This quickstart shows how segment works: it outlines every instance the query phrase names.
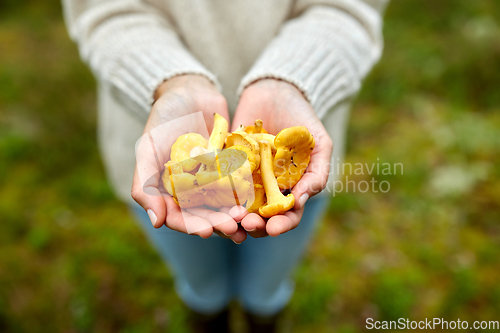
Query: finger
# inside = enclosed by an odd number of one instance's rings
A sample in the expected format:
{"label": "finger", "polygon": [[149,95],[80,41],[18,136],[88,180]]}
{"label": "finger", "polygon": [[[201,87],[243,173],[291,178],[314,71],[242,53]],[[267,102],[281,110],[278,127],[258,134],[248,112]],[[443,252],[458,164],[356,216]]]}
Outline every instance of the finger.
{"label": "finger", "polygon": [[148,188],[147,194],[144,190],[139,179],[137,168],[134,173],[133,182],[131,193],[132,198],[142,207],[146,210],[153,226],[153,227],[158,228],[162,226],[165,222],[166,218],[166,207],[164,199],[161,194],[158,188],[154,186],[154,184],[146,185]]}
{"label": "finger", "polygon": [[289,217],[285,215],[277,215],[270,218],[269,219],[266,225],[266,230],[269,235],[273,237],[275,237],[279,235],[292,229],[294,225],[294,221]]}
{"label": "finger", "polygon": [[294,209],[286,212],[282,215],[277,215],[272,217],[267,221],[266,228],[267,233],[271,236],[278,236],[278,235],[289,231],[295,229],[299,225],[304,209],[302,208],[298,210]]}
{"label": "finger", "polygon": [[243,218],[249,214],[248,210],[246,209],[242,206],[236,205],[229,209],[229,211],[227,212],[235,221],[240,222],[244,219]]}
{"label": "finger", "polygon": [[235,220],[231,218],[228,214],[222,213],[214,213],[209,215],[208,220],[212,223],[213,229],[221,232],[225,235],[231,237],[238,229],[238,225]]}
{"label": "finger", "polygon": [[237,244],[240,244],[247,239],[247,234],[245,230],[241,227],[239,227],[237,231],[232,235],[230,239]]}
{"label": "finger", "polygon": [[310,162],[304,174],[298,183],[294,187],[292,191],[293,194],[296,199],[294,209],[296,210],[301,209],[309,198],[322,191],[326,186],[328,180],[330,169],[330,162],[333,146],[332,142],[329,136],[325,132],[325,134],[316,138],[316,146],[311,155]]}
{"label": "finger", "polygon": [[244,228],[247,233],[251,236],[255,238],[264,237],[268,235],[266,229],[266,222],[263,218],[258,215],[254,213],[250,213],[242,219],[241,223],[241,227]]}
{"label": "finger", "polygon": [[[188,232],[190,234],[197,235],[205,239],[210,237],[213,233],[213,229],[208,221],[198,216],[193,215],[191,216],[185,216],[184,218],[186,225],[191,226],[190,228],[196,229],[192,232]],[[188,230],[189,231],[189,227]]]}
{"label": "finger", "polygon": [[226,235],[219,231],[214,230],[214,234],[215,233],[221,237],[224,238],[231,240],[235,243],[237,244],[241,244],[247,238],[247,234],[245,230],[243,228],[239,227],[238,229],[233,235],[229,236]]}
{"label": "finger", "polygon": [[238,226],[235,220],[229,215],[225,213],[221,212],[215,212],[211,210],[204,208],[191,208],[186,211],[192,214],[203,218],[210,222],[214,230],[220,232],[226,236],[230,236],[234,234],[237,230]]}
{"label": "finger", "polygon": [[135,149],[136,155],[136,167],[134,171],[133,181],[131,193],[133,199],[141,205],[147,212],[152,224],[155,228],[159,228],[165,223],[166,217],[166,206],[159,188],[161,166],[158,160],[158,156],[151,139],[149,133],[144,133],[136,143]]}
{"label": "finger", "polygon": [[198,235],[203,238],[207,238],[211,236],[213,232],[213,229],[211,223],[205,219],[182,210],[175,202],[171,197],[165,197],[165,202],[167,206],[167,210],[168,212],[166,222],[166,226],[174,230],[185,233],[191,234]]}

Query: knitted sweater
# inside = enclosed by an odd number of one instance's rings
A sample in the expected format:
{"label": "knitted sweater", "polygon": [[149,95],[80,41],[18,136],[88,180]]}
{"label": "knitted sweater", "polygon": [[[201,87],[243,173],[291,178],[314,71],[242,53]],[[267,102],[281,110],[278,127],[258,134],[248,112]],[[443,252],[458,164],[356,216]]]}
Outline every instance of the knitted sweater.
{"label": "knitted sweater", "polygon": [[239,95],[246,86],[260,78],[278,78],[292,83],[302,91],[322,120],[334,142],[333,162],[338,163],[343,154],[343,140],[350,98],[359,90],[361,81],[382,54],[381,15],[387,0],[141,0],[63,0],[65,18],[71,38],[77,42],[82,59],[89,64],[98,81],[99,116],[98,120],[100,149],[110,180],[119,197],[130,202],[131,183],[135,164],[134,143],[141,135],[153,101],[153,93],[163,81],[180,74],[195,74],[204,75],[216,84],[228,101],[230,113],[234,112]]}

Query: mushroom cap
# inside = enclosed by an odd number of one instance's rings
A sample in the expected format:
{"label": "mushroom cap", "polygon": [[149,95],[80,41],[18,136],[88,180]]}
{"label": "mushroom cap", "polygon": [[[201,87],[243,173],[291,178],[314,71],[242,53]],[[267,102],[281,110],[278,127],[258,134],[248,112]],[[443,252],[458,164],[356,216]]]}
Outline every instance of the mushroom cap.
{"label": "mushroom cap", "polygon": [[[204,186],[212,183],[220,179],[220,175],[219,175],[218,171],[198,171],[195,176],[198,184],[200,186]],[[206,187],[209,188],[211,187]]]}
{"label": "mushroom cap", "polygon": [[177,204],[182,208],[190,208],[200,206],[204,204],[204,196],[203,191],[200,190],[197,185],[197,181],[195,176],[189,173],[182,173],[178,174],[171,174],[168,178],[162,177],[164,186],[168,193],[172,195]]}
{"label": "mushroom cap", "polygon": [[217,191],[215,190],[208,190],[206,193],[205,200],[205,204],[210,207],[215,208],[219,208],[224,207],[224,205],[218,201],[219,197],[217,195]]}
{"label": "mushroom cap", "polygon": [[205,204],[213,208],[227,207],[242,204],[247,201],[249,189],[251,185],[247,180],[237,176],[230,175],[220,178],[218,171],[212,171],[208,172],[198,172],[196,175],[197,180],[201,190],[205,192]]}
{"label": "mushroom cap", "polygon": [[182,165],[183,171],[188,172],[194,170],[199,164],[199,162],[195,160],[190,158],[190,154],[191,150],[195,147],[200,146],[205,148],[207,145],[207,140],[201,135],[197,133],[188,133],[183,135],[179,136],[172,146],[170,156],[171,161],[176,162]]}
{"label": "mushroom cap", "polygon": [[307,168],[310,161],[310,156],[314,148],[315,144],[314,138],[306,127],[302,126],[298,126],[284,129],[277,134],[275,138],[274,143],[277,151],[274,160],[274,173],[277,179],[278,185],[281,189],[291,189],[301,178]]}
{"label": "mushroom cap", "polygon": [[252,154],[249,154],[248,155],[249,159],[253,159],[252,155],[255,157],[255,167],[252,171],[258,168],[260,164],[260,159],[259,146],[256,140],[253,139],[248,133],[240,131],[236,131],[229,134],[226,139],[226,149],[235,146],[243,146],[248,148]]}
{"label": "mushroom cap", "polygon": [[274,155],[276,152],[276,148],[274,144],[275,136],[271,134],[265,133],[252,133],[248,135],[257,142],[264,140],[269,142],[271,146],[272,152]]}
{"label": "mushroom cap", "polygon": [[193,148],[190,152],[189,156],[197,161],[202,164],[209,165],[213,165],[215,162],[215,152],[211,150],[209,150],[199,146]]}
{"label": "mushroom cap", "polygon": [[171,175],[176,174],[181,174],[183,173],[182,166],[181,164],[176,162],[170,161],[168,161],[164,166],[165,166],[165,168],[161,176],[161,179],[165,189],[166,189],[169,194],[173,196],[174,194],[170,178]]}
{"label": "mushroom cap", "polygon": [[172,174],[179,174],[183,173],[183,169],[182,164],[173,161],[169,161],[164,165],[165,167],[165,173],[169,176]]}
{"label": "mushroom cap", "polygon": [[232,192],[228,192],[213,190],[207,190],[205,197],[205,204],[210,207],[215,208],[227,207],[231,207],[240,203],[239,197]]}
{"label": "mushroom cap", "polygon": [[237,176],[229,175],[223,177],[219,177],[219,173],[216,171],[209,171],[205,172],[199,172],[195,175],[198,185],[204,189],[211,189],[225,191],[232,191],[234,190],[238,192],[248,190],[250,183],[246,180],[242,178]]}
{"label": "mushroom cap", "polygon": [[225,176],[229,174],[240,176],[242,178],[246,178],[251,176],[252,172],[256,169],[257,165],[257,156],[248,147],[240,145],[235,145],[221,151],[217,157],[218,167],[221,176]]}

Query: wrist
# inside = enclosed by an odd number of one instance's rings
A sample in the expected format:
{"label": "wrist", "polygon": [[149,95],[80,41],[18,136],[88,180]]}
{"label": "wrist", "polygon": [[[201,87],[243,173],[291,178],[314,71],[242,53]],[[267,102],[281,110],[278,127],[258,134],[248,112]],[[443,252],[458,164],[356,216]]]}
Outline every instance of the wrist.
{"label": "wrist", "polygon": [[175,76],[165,81],[157,87],[154,93],[154,99],[155,101],[163,95],[170,91],[180,88],[199,88],[218,92],[217,88],[213,82],[206,77],[202,75],[192,74],[184,74]]}
{"label": "wrist", "polygon": [[271,97],[285,93],[290,94],[301,97],[307,100],[307,99],[301,90],[295,85],[289,82],[280,79],[270,78],[263,78],[250,83],[243,91],[243,95],[246,91],[263,90],[268,92]]}

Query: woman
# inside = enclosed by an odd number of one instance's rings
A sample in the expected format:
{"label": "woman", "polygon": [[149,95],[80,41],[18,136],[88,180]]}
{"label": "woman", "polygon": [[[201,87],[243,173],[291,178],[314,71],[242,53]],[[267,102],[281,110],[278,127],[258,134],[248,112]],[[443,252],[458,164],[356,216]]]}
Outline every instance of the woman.
{"label": "woman", "polygon": [[[313,198],[327,186],[331,160],[338,162],[343,156],[344,135],[350,100],[360,88],[361,81],[381,55],[381,16],[386,0],[279,0],[275,1],[131,0],[64,0],[65,17],[71,37],[78,43],[82,57],[90,66],[98,80],[99,114],[99,141],[108,176],[118,196],[130,205],[134,205],[130,195],[140,206],[133,206],[150,239],[173,271],[179,296],[197,316],[205,329],[227,327],[227,305],[236,297],[248,314],[250,325],[255,330],[274,329],[274,319],[287,304],[293,291],[290,273],[297,262],[326,203],[327,191]],[[223,222],[195,233],[201,237],[187,234],[181,213],[170,196],[161,196],[157,187],[145,184],[135,166],[134,149],[136,140],[143,134],[164,123],[201,110],[209,127],[213,122],[213,114],[218,113],[231,121],[231,131],[241,124],[250,125],[256,119],[262,119],[268,131],[275,134],[283,128],[299,125],[305,125],[314,136],[316,143],[307,172],[293,190],[297,203],[292,211],[265,221],[257,215],[234,209],[224,213]],[[137,164],[146,157],[138,151]]]}

